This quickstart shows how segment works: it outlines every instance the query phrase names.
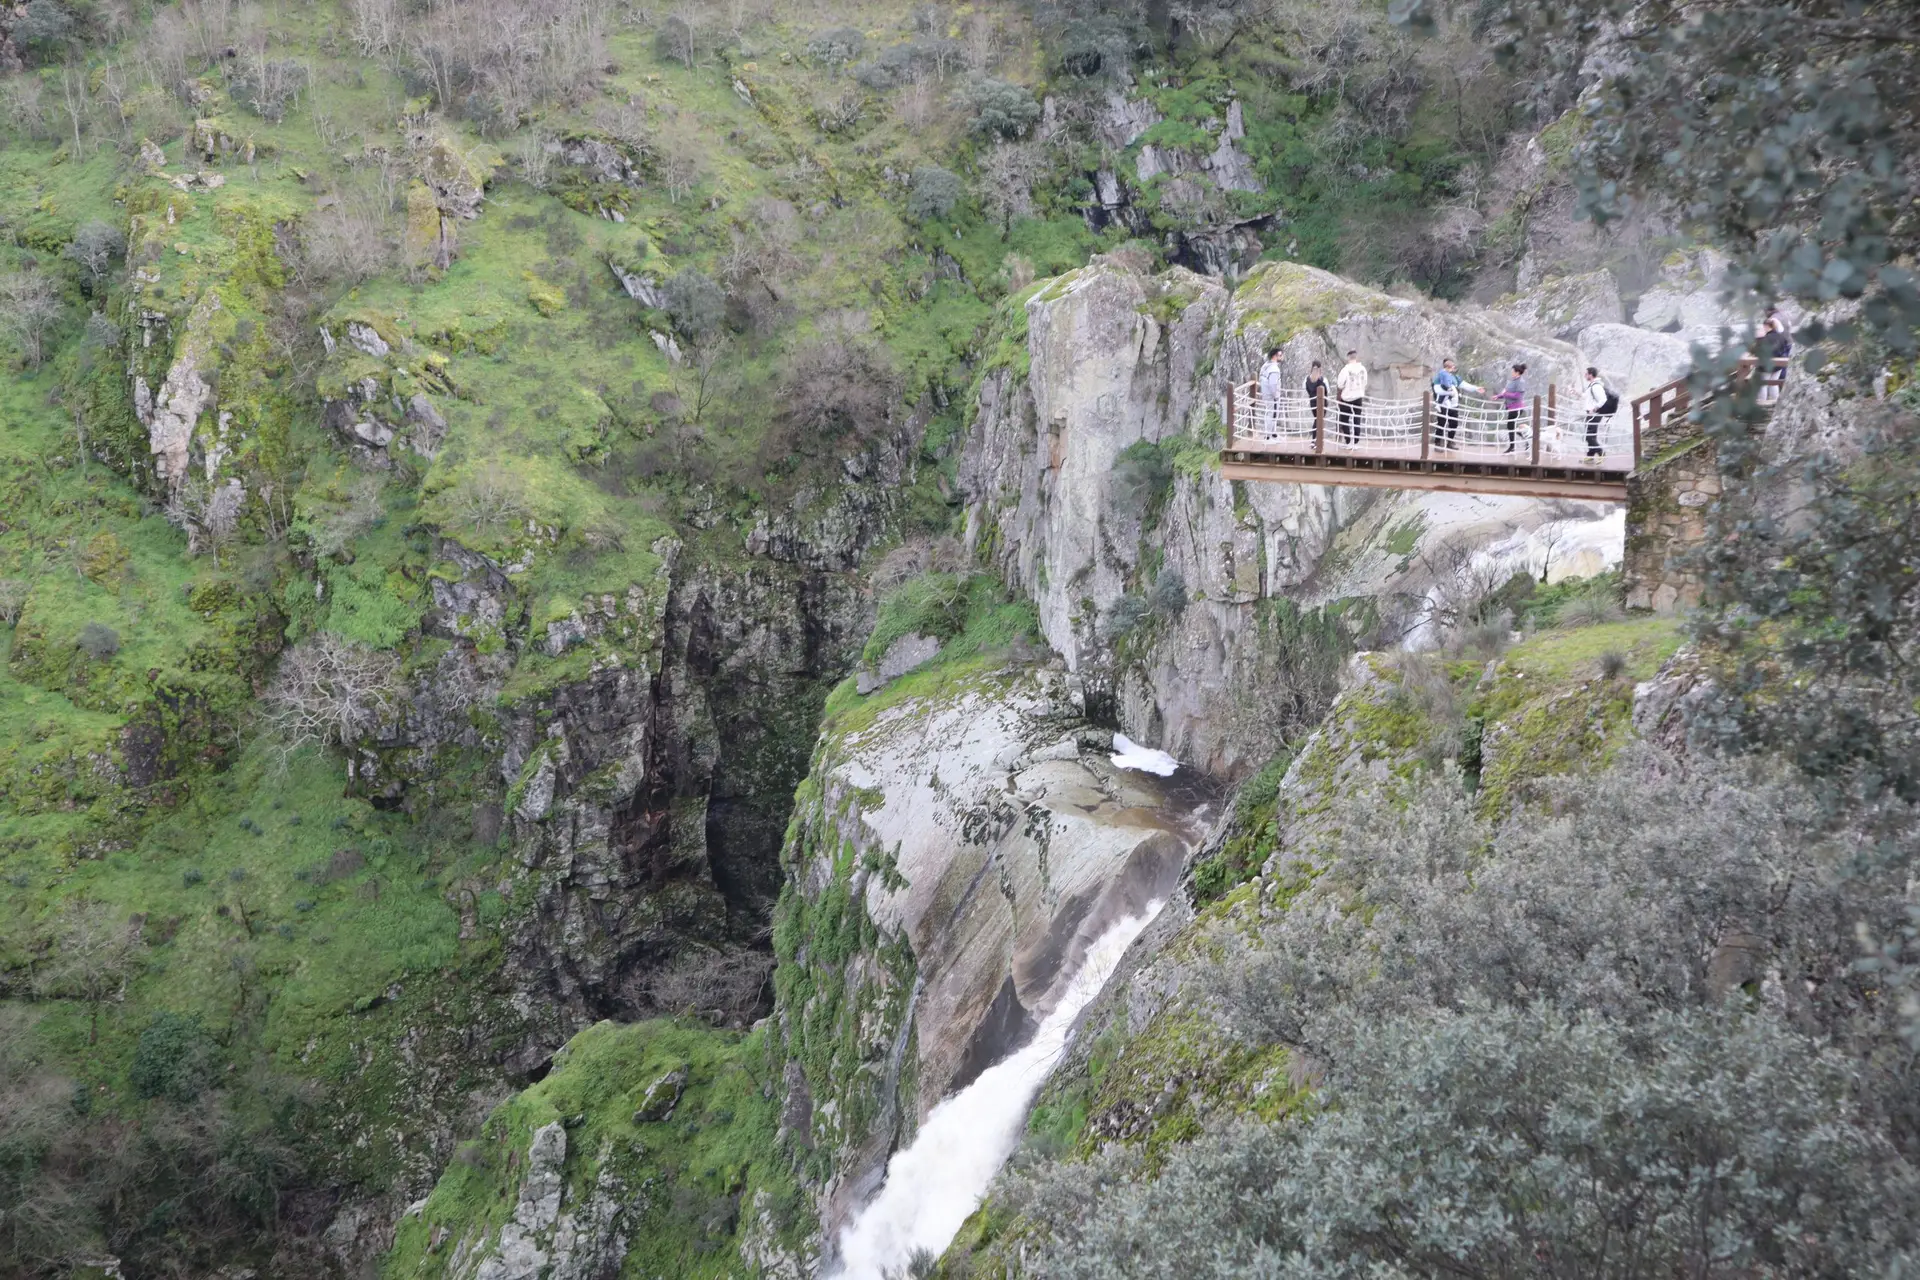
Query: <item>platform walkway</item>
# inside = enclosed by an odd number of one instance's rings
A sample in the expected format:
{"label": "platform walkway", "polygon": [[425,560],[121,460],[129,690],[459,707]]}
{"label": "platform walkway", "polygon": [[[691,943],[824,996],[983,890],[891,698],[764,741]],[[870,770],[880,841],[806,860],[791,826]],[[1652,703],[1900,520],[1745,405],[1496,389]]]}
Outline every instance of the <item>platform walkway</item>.
{"label": "platform walkway", "polygon": [[[1694,404],[1684,378],[1624,404],[1598,423],[1591,438],[1583,397],[1563,397],[1556,386],[1515,413],[1494,402],[1466,398],[1451,412],[1435,406],[1431,391],[1416,399],[1367,398],[1357,414],[1343,414],[1337,402],[1324,395],[1311,402],[1302,389],[1288,389],[1274,402],[1260,396],[1253,381],[1229,388],[1225,403],[1230,440],[1221,456],[1222,476],[1229,479],[1627,501],[1627,479],[1643,459],[1685,431]],[[1735,376],[1750,377],[1751,360]]]}

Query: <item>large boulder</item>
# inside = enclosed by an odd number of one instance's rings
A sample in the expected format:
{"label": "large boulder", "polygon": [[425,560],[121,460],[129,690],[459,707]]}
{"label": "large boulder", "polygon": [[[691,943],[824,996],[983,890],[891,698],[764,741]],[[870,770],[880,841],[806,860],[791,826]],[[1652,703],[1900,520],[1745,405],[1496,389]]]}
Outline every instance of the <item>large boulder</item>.
{"label": "large boulder", "polygon": [[1746,317],[1728,307],[1724,299],[1727,258],[1716,250],[1705,248],[1671,253],[1662,263],[1658,278],[1639,298],[1632,317],[1634,327],[1677,335],[1685,341],[1699,341],[1717,349],[1723,327],[1738,331],[1747,327]]}
{"label": "large boulder", "polygon": [[1579,349],[1625,402],[1686,376],[1692,365],[1690,344],[1681,337],[1616,323],[1589,325],[1579,336]]}
{"label": "large boulder", "polygon": [[1602,269],[1543,281],[1531,290],[1505,300],[1496,307],[1494,312],[1525,332],[1537,332],[1570,341],[1591,324],[1619,323],[1623,318],[1623,305],[1612,272]]}

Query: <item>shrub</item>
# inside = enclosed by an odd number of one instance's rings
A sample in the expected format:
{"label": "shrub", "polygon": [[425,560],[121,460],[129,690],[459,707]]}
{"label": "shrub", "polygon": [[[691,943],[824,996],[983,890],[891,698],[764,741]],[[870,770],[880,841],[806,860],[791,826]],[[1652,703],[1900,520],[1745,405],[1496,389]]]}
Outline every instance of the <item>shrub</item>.
{"label": "shrub", "polygon": [[684,337],[693,341],[703,340],[718,332],[726,318],[726,297],[719,285],[696,268],[684,267],[668,280],[662,289],[663,307],[674,327]]}
{"label": "shrub", "polygon": [[1146,521],[1157,514],[1171,493],[1174,476],[1171,461],[1158,443],[1138,440],[1119,454],[1109,478],[1110,505],[1117,514],[1129,519]]}
{"label": "shrub", "polygon": [[241,63],[229,76],[229,90],[233,100],[243,104],[267,120],[278,123],[307,84],[307,66],[295,60],[269,59],[261,52]]}
{"label": "shrub", "polygon": [[1622,615],[1618,605],[1608,595],[1595,592],[1580,595],[1569,601],[1560,608],[1558,620],[1562,626],[1575,627],[1604,624],[1619,621]]}
{"label": "shrub", "polygon": [[963,189],[960,178],[949,170],[936,166],[924,166],[913,170],[907,204],[907,213],[916,220],[943,219],[950,214],[960,199]]}
{"label": "shrub", "polygon": [[103,662],[112,658],[121,648],[120,636],[114,629],[98,622],[90,622],[80,631],[76,644],[94,660]]}
{"label": "shrub", "polygon": [[827,29],[816,34],[807,42],[806,51],[809,58],[836,71],[854,61],[865,48],[865,37],[858,29],[843,26]]}
{"label": "shrub", "polygon": [[30,584],[23,579],[9,578],[0,578],[0,624],[12,626],[17,624],[22,614],[30,592]]}
{"label": "shrub", "polygon": [[197,868],[188,868],[182,872],[181,878],[183,887],[191,888],[204,882],[205,877],[203,871]]}
{"label": "shrub", "polygon": [[1150,616],[1152,610],[1147,600],[1141,596],[1128,594],[1115,601],[1101,621],[1099,627],[1100,637],[1109,642],[1117,640],[1133,631]]}
{"label": "shrub", "polygon": [[871,344],[845,337],[822,337],[805,340],[787,355],[776,394],[782,430],[774,434],[783,447],[809,452],[825,442],[849,437],[862,442],[880,438],[891,427],[891,412],[898,393],[898,380],[883,350]]}
{"label": "shrub", "polygon": [[979,77],[970,82],[964,91],[964,99],[972,114],[969,127],[976,133],[1005,138],[1021,137],[1041,117],[1041,106],[1025,88],[991,77]]}
{"label": "shrub", "polygon": [[1095,14],[1065,23],[1056,46],[1055,59],[1058,66],[1070,74],[1084,78],[1124,79],[1131,62],[1131,42],[1121,24],[1112,15]]}
{"label": "shrub", "polygon": [[1149,598],[1154,612],[1166,617],[1176,619],[1183,614],[1189,601],[1187,585],[1182,574],[1178,570],[1166,566],[1158,572]]}
{"label": "shrub", "polygon": [[[1326,1277],[1584,1275],[1880,1274],[1911,1240],[1910,1173],[1850,1097],[1859,1073],[1836,1051],[1764,1014],[1694,1010],[1656,1015],[1639,1038],[1600,1018],[1575,1019],[1551,1010],[1476,1009],[1446,1021],[1350,1019],[1342,1033],[1348,1046],[1323,1080],[1324,1102],[1305,1120],[1235,1126],[1173,1154],[1160,1178],[1135,1180],[1124,1150],[1022,1187],[1020,1197],[1054,1226],[1053,1246],[1033,1273],[1071,1280],[1127,1275],[1212,1280],[1256,1274]],[[1276,1257],[1292,1263],[1285,1271],[1262,1267]]]}
{"label": "shrub", "polygon": [[78,22],[71,10],[56,0],[31,0],[14,25],[11,33],[15,44],[41,58],[52,58],[78,34]]}
{"label": "shrub", "polygon": [[137,1095],[144,1098],[163,1098],[180,1104],[194,1101],[214,1080],[219,1049],[196,1015],[189,1016],[170,1012],[157,1013],[140,1034],[128,1076]]}

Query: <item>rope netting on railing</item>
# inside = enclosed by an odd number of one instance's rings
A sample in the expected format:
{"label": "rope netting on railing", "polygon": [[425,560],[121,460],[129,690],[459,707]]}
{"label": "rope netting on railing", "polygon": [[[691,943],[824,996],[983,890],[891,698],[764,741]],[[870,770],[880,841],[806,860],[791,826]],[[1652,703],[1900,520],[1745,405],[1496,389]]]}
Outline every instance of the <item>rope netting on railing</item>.
{"label": "rope netting on railing", "polygon": [[[1475,460],[1556,466],[1581,466],[1595,455],[1631,468],[1633,456],[1632,422],[1623,408],[1597,422],[1591,436],[1584,406],[1536,402],[1513,412],[1498,403],[1465,399],[1451,409],[1420,399],[1367,398],[1354,408],[1329,397],[1317,408],[1304,391],[1287,390],[1274,399],[1261,396],[1254,382],[1234,388],[1232,437],[1243,446],[1278,446],[1282,451],[1454,461]],[[1536,459],[1533,438],[1537,421],[1541,445]]]}

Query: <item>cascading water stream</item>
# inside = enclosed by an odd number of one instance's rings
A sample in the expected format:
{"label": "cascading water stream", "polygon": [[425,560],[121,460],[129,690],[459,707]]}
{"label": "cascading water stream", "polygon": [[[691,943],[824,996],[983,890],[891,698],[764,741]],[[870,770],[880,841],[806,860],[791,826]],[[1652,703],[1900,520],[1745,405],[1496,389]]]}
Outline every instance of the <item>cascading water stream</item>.
{"label": "cascading water stream", "polygon": [[1027,1044],[982,1073],[972,1084],[933,1108],[912,1144],[892,1157],[882,1191],[842,1233],[839,1280],[881,1280],[903,1273],[916,1250],[940,1253],[951,1241],[1019,1140],[1030,1104],[1062,1056],[1079,1013],[1101,992],[1131,944],[1160,911],[1162,901],[1153,901],[1139,914],[1118,919],[1091,945],[1055,1007]]}

